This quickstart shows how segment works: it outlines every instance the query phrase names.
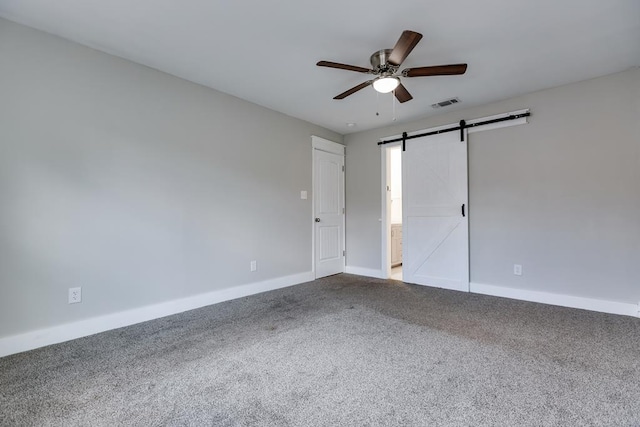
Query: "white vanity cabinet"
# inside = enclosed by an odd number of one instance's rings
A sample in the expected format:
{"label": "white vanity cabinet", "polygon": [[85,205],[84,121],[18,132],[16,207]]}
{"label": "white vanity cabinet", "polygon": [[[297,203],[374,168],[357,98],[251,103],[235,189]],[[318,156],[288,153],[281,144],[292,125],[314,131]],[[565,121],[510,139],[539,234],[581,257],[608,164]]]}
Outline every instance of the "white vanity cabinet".
{"label": "white vanity cabinet", "polygon": [[396,266],[402,264],[402,224],[391,224],[391,265]]}

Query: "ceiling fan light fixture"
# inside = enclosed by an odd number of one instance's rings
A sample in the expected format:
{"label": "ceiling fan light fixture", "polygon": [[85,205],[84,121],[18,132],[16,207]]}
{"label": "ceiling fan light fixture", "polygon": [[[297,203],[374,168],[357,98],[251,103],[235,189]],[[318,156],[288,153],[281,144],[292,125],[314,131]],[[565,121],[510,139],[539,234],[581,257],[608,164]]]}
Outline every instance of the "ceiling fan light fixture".
{"label": "ceiling fan light fixture", "polygon": [[376,91],[380,93],[388,93],[394,90],[400,85],[400,81],[398,77],[392,77],[386,76],[388,77],[380,77],[373,82],[373,86]]}

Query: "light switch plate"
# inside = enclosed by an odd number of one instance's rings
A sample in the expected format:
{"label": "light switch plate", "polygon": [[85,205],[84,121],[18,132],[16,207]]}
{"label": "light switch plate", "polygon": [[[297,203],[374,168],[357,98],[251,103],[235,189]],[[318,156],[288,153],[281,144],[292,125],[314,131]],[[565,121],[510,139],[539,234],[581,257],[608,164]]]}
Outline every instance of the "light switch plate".
{"label": "light switch plate", "polygon": [[514,268],[513,271],[514,275],[521,276],[522,274],[522,265],[518,264],[514,264]]}
{"label": "light switch plate", "polygon": [[302,190],[300,193],[300,198],[304,200],[306,200],[308,196],[307,197],[307,192],[306,190]]}

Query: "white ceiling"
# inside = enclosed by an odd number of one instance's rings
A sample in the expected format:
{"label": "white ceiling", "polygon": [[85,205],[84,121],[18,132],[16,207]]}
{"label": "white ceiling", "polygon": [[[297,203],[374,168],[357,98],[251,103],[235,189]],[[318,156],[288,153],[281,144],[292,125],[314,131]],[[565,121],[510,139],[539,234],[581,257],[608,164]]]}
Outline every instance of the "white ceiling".
{"label": "white ceiling", "polygon": [[[621,71],[640,64],[640,0],[461,0],[439,1],[420,0],[318,1],[295,0],[0,0],[1,16],[210,87],[344,134],[387,125],[392,122],[392,94],[379,95],[370,87],[340,101],[331,98],[371,77],[365,74],[314,66],[318,60],[325,60],[369,67],[369,56],[377,49],[392,48],[404,29],[421,32],[425,36],[400,68],[467,62],[469,67],[465,76],[449,76],[406,78],[402,81],[415,99],[396,107],[397,121],[406,121],[444,112],[430,107],[432,103],[456,96],[463,101],[455,109],[477,105],[533,91]],[[357,124],[351,128],[345,126],[349,121]]]}

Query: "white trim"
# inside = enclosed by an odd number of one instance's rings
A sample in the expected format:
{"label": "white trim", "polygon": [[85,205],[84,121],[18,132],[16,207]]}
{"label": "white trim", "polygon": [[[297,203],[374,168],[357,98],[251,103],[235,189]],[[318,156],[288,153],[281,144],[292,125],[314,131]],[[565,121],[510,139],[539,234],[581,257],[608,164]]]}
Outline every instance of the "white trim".
{"label": "white trim", "polygon": [[329,152],[335,154],[345,156],[345,146],[341,144],[332,141],[316,136],[312,135],[312,148],[319,149],[319,150]]}
{"label": "white trim", "polygon": [[287,287],[314,280],[313,272],[306,272],[214,291],[207,293],[105,315],[7,337],[0,339],[0,358],[9,355],[75,339],[167,316],[226,301],[281,288]]}
{"label": "white trim", "polygon": [[350,274],[375,278],[384,279],[383,270],[379,270],[359,267],[350,266],[346,266],[345,273]]}
{"label": "white trim", "polygon": [[600,312],[628,316],[639,317],[639,305],[634,304],[566,295],[544,292],[511,288],[477,283],[470,283],[470,291],[474,293],[527,301]]}
{"label": "white trim", "polygon": [[312,205],[310,222],[311,226],[311,235],[312,239],[311,244],[311,270],[314,280],[316,275],[315,250],[315,244],[316,246],[315,237],[315,182],[315,176],[316,172],[315,163],[316,150],[314,147],[314,138],[317,138],[312,135],[312,164],[311,170],[312,178],[310,196]]}

